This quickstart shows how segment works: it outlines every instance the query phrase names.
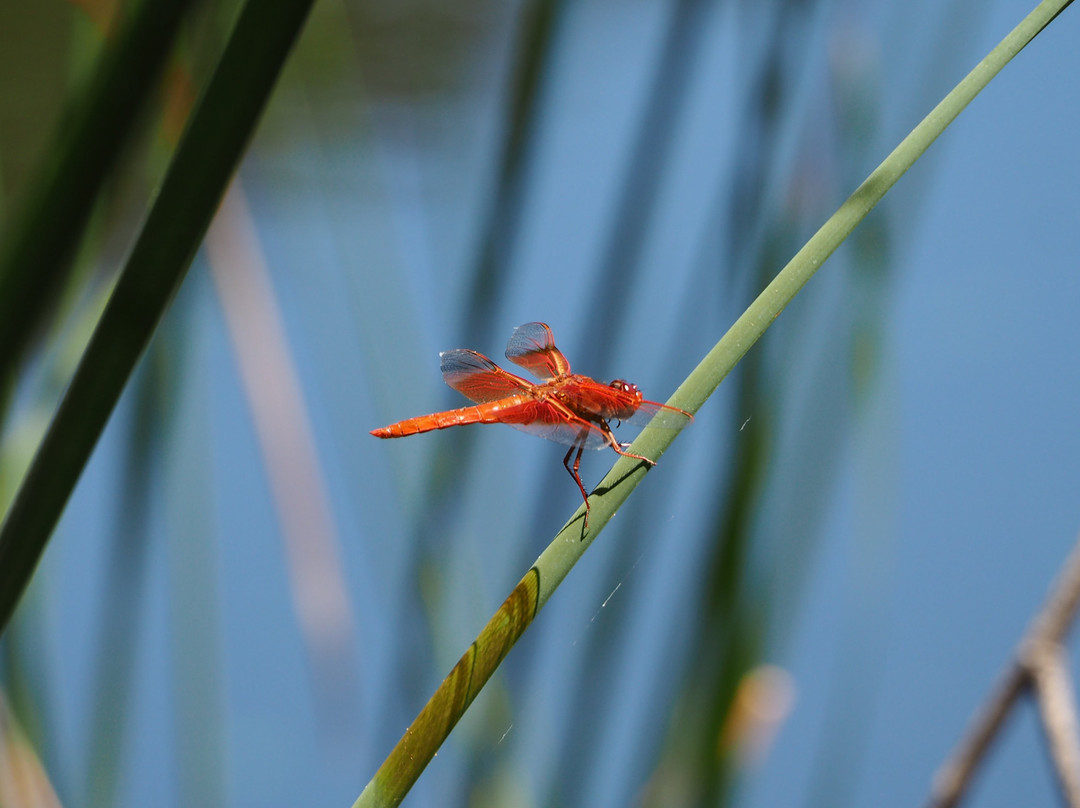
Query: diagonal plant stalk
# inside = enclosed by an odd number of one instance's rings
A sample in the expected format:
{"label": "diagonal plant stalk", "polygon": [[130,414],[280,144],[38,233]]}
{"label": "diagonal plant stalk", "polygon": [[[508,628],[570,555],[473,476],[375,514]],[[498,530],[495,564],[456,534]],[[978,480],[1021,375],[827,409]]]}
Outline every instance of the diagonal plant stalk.
{"label": "diagonal plant stalk", "polygon": [[[580,557],[649,470],[647,464],[621,456],[591,496],[590,531],[581,528],[582,505],[535,562],[429,700],[354,803],[353,808],[398,805],[491,675]],[[855,227],[971,101],[1009,61],[1070,4],[1072,0],[1043,0],[921,121],[821,227],[743,313],[670,398],[668,404],[696,413],[739,361]],[[644,430],[629,451],[657,460],[678,435],[674,430]]]}
{"label": "diagonal plant stalk", "polygon": [[0,633],[6,627],[74,487],[126,383],[185,274],[253,132],[286,59],[314,0],[248,0],[242,9],[222,55],[190,119],[156,199],[71,382],[0,527]]}

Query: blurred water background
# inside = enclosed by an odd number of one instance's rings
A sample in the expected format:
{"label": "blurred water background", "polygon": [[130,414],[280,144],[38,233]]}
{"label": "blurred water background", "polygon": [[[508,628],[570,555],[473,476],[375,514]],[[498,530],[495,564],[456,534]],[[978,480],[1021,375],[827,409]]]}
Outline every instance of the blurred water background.
{"label": "blurred water background", "polygon": [[[554,445],[503,427],[475,427],[384,443],[368,429],[462,403],[438,376],[438,351],[466,346],[498,359],[514,325],[545,320],[577,372],[636,381],[651,399],[665,400],[767,281],[903,136],[1030,8],[1018,0],[925,2],[635,0],[386,2],[318,2],[207,242],[102,439],[1,648],[5,701],[28,736],[63,806],[349,806],[429,695],[580,500]],[[1075,313],[1080,306],[1079,18],[1070,8],[1006,68],[849,239],[707,404],[563,584],[412,790],[406,806],[912,806],[923,802],[932,776],[1003,667],[1080,529],[1080,381]],[[176,142],[169,111],[203,83],[238,5],[205,4],[184,35],[160,103],[98,206],[60,316],[21,377],[6,418],[2,482],[6,498],[55,404]],[[0,5],[0,226],[8,221],[41,165],[64,103],[104,44],[100,5],[8,0]],[[992,754],[968,805],[1051,805],[1056,798],[1034,711],[1025,704]],[[762,682],[766,718],[733,720],[731,698]],[[614,457],[591,452],[582,476],[595,485]]]}

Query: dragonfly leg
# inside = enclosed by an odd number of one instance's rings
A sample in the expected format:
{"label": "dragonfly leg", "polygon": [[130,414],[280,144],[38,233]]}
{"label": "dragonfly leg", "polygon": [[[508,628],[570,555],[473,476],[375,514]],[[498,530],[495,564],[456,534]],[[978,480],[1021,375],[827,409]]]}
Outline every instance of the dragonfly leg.
{"label": "dragonfly leg", "polygon": [[577,485],[582,495],[585,505],[586,510],[584,515],[583,528],[587,528],[590,508],[588,496],[581,479],[579,473],[581,458],[583,453],[584,447],[576,447],[577,453],[572,468],[569,461],[571,456],[575,451],[575,447],[572,446],[565,455],[563,463],[566,470],[570,473]]}
{"label": "dragonfly leg", "polygon": [[607,424],[603,423],[601,427],[611,447],[620,455],[640,460],[646,463],[650,466],[655,466],[656,462],[644,456],[625,451],[624,448],[629,446],[629,444],[622,444],[617,440]]}

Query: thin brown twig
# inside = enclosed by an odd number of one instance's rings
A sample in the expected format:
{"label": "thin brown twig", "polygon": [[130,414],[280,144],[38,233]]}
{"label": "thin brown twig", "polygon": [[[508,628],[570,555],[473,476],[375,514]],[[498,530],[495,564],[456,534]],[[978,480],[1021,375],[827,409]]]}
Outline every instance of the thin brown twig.
{"label": "thin brown twig", "polygon": [[1039,703],[1050,752],[1063,794],[1070,806],[1078,806],[1080,778],[1080,747],[1077,740],[1075,707],[1071,694],[1071,684],[1060,650],[1061,643],[1074,618],[1080,599],[1080,540],[1069,555],[1045,605],[1030,625],[1019,645],[1014,659],[990,697],[977,714],[967,733],[935,775],[927,808],[949,808],[956,805],[964,793],[985,753],[995,739],[1018,698],[1031,688]]}
{"label": "thin brown twig", "polygon": [[1075,700],[1073,696],[1071,679],[1063,647],[1059,642],[1035,642],[1028,650],[1028,662],[1047,742],[1048,752],[1054,765],[1063,799],[1070,808],[1080,808],[1080,741],[1078,737]]}

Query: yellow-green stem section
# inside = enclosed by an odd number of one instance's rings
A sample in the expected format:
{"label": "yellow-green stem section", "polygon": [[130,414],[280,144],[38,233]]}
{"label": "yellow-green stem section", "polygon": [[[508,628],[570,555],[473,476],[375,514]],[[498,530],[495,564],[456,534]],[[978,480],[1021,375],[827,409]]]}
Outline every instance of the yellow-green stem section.
{"label": "yellow-green stem section", "polygon": [[412,786],[429,760],[434,756],[442,742],[534,617],[539,607],[540,574],[534,566],[523,578],[460,659],[413,722],[357,800],[355,805],[397,805]]}

